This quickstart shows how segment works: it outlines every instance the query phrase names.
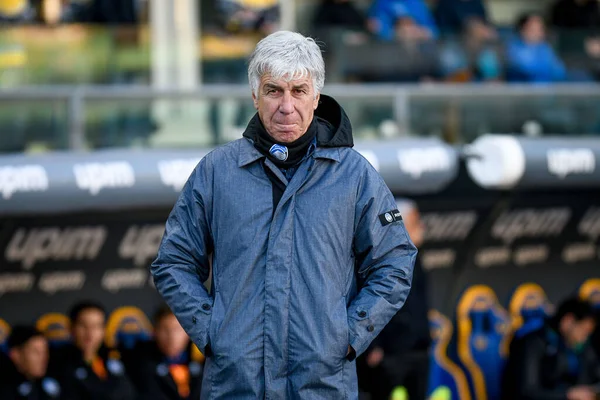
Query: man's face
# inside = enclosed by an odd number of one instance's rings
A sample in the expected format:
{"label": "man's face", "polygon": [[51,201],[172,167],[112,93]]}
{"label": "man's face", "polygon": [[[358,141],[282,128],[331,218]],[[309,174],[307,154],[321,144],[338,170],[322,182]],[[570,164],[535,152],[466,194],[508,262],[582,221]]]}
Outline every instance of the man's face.
{"label": "man's face", "polygon": [[593,318],[585,318],[578,321],[571,315],[566,315],[563,319],[565,328],[563,332],[566,341],[570,346],[575,347],[580,346],[586,342],[595,329],[595,322]]}
{"label": "man's face", "polygon": [[42,336],[36,336],[27,341],[25,344],[18,348],[12,349],[10,352],[10,357],[20,373],[31,379],[38,379],[44,377],[46,373],[48,361],[48,344],[46,339]]}
{"label": "man's face", "polygon": [[170,315],[160,319],[155,328],[155,339],[158,347],[161,352],[168,357],[176,357],[186,350],[189,343],[189,339],[186,333],[174,315]]}
{"label": "man's face", "polygon": [[103,343],[105,332],[105,316],[103,312],[99,310],[91,308],[82,311],[73,325],[73,338],[76,346],[86,354],[96,353]]}
{"label": "man's face", "polygon": [[413,210],[403,217],[404,224],[408,234],[411,240],[417,248],[422,245],[424,238],[424,226],[420,217],[420,213],[417,209],[413,209]]}
{"label": "man's face", "polygon": [[537,16],[532,16],[529,20],[523,27],[522,32],[523,38],[526,42],[533,43],[537,43],[541,42],[545,40],[545,26],[544,22],[541,17]]}
{"label": "man's face", "polygon": [[261,77],[257,98],[253,93],[254,104],[260,118],[268,133],[277,141],[283,143],[290,143],[301,137],[307,130],[314,116],[314,110],[318,107],[319,95],[315,96],[313,81],[311,77],[287,81],[283,79],[274,79],[268,73]]}

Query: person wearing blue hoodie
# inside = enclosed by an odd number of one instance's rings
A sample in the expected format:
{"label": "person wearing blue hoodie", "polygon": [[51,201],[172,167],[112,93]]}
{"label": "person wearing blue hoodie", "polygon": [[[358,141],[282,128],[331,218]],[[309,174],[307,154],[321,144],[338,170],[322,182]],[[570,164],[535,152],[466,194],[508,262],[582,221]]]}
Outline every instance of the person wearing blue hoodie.
{"label": "person wearing blue hoodie", "polygon": [[393,40],[395,36],[395,29],[396,21],[401,17],[409,17],[420,27],[426,31],[430,39],[434,39],[438,37],[439,33],[432,14],[423,0],[375,0],[370,8],[369,13],[368,27],[371,32],[381,39],[386,40]]}
{"label": "person wearing blue hoodie", "polygon": [[518,36],[511,40],[507,47],[507,56],[506,77],[509,82],[550,83],[564,81],[567,79],[567,72],[563,63],[556,54],[546,39],[545,25],[542,17],[536,14],[527,14],[519,19],[517,24]]}

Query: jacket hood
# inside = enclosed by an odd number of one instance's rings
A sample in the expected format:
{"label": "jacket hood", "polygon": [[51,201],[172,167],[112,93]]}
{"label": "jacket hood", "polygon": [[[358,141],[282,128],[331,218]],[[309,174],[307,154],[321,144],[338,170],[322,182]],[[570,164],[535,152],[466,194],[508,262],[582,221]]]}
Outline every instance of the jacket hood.
{"label": "jacket hood", "polygon": [[[354,147],[351,123],[342,107],[336,100],[329,96],[325,95],[321,95],[317,109],[315,110],[314,117],[316,121],[318,130],[316,135],[318,147],[326,147],[330,148],[341,147]],[[243,137],[254,140],[257,128],[257,124],[261,124],[257,113],[251,120],[243,134]]]}
{"label": "jacket hood", "polygon": [[319,125],[319,129],[317,135],[317,143],[319,147],[353,147],[354,143],[353,144],[352,128],[350,120],[341,106],[336,100],[329,96],[325,95],[321,95],[317,109],[315,111],[315,116]]}

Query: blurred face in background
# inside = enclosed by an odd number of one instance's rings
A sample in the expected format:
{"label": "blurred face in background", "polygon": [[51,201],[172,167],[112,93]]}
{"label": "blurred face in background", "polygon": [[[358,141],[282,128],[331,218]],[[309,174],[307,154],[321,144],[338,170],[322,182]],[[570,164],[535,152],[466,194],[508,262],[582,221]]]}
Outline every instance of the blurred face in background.
{"label": "blurred face in background", "polygon": [[566,314],[561,321],[561,332],[567,344],[572,348],[576,349],[586,343],[595,328],[595,322],[593,318],[586,318],[578,320],[571,314]]}
{"label": "blurred face in background", "polygon": [[424,240],[424,236],[425,230],[418,209],[412,208],[407,214],[403,216],[403,220],[407,231],[411,240],[417,248],[421,246]]}
{"label": "blurred face in background", "polygon": [[105,315],[101,310],[90,308],[80,312],[77,318],[73,323],[72,329],[74,343],[83,353],[86,359],[96,355],[104,340],[105,330]]}
{"label": "blurred face in background", "polygon": [[174,315],[170,314],[161,318],[157,323],[155,327],[155,341],[160,351],[167,357],[177,357],[187,349],[189,343],[189,339],[186,333]]}
{"label": "blurred face in background", "polygon": [[38,379],[44,377],[46,373],[48,361],[48,344],[46,339],[42,336],[35,336],[21,346],[10,350],[9,356],[19,372],[29,379]]}
{"label": "blurred face in background", "polygon": [[545,24],[543,20],[540,16],[531,16],[528,20],[523,26],[521,30],[521,35],[524,41],[530,43],[537,43],[545,41]]}

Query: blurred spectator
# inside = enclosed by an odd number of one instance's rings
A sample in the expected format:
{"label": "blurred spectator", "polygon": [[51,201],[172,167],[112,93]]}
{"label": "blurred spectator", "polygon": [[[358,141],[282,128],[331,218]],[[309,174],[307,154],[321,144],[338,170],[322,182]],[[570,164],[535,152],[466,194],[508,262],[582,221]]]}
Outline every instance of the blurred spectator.
{"label": "blurred spectator", "polygon": [[551,13],[551,22],[553,26],[565,29],[581,29],[596,28],[600,27],[600,6],[597,0],[559,0],[552,6]]}
{"label": "blurred spectator", "polygon": [[4,371],[0,379],[0,399],[4,400],[31,399],[41,400],[61,398],[61,388],[57,381],[52,378],[46,377],[48,362],[48,343],[43,334],[31,326],[15,326],[8,340],[10,364],[9,370]]}
{"label": "blurred spectator", "polygon": [[457,39],[448,39],[440,52],[442,74],[446,82],[487,82],[500,80],[502,69],[499,54],[494,42],[497,37],[495,31],[479,19],[472,19],[467,21],[463,27],[461,37]]}
{"label": "blurred spectator", "polygon": [[502,398],[508,400],[543,399],[594,400],[599,386],[591,387],[600,383],[600,365],[593,349],[587,342],[595,327],[594,313],[590,304],[579,299],[568,299],[559,306],[555,315],[542,327],[522,337],[513,339],[510,348],[509,359],[504,372]]}
{"label": "blurred spectator", "polygon": [[0,0],[0,24],[16,24],[30,21],[35,17],[35,13],[28,0]]}
{"label": "blurred spectator", "polygon": [[52,354],[49,371],[60,383],[66,399],[107,400],[129,400],[135,398],[134,388],[125,374],[125,369],[120,359],[120,354],[115,350],[109,349],[103,345],[105,334],[106,312],[102,306],[94,302],[80,302],[72,308],[70,314],[73,342],[75,343],[57,349],[55,354]]}
{"label": "blurred spectator", "polygon": [[[426,400],[428,377],[430,337],[428,317],[428,309],[427,277],[418,257],[415,265],[411,290],[405,304],[386,326],[374,341],[364,355],[359,358],[357,365],[361,389],[369,392],[373,400],[390,399],[390,394],[396,387],[405,387],[409,400]],[[397,203],[409,236],[418,249],[423,243],[424,229],[416,203],[407,199],[398,199]]]}
{"label": "blurred spectator", "polygon": [[507,80],[511,82],[532,82],[539,83],[564,81],[567,76],[566,69],[563,63],[557,56],[552,48],[546,39],[546,28],[542,17],[536,14],[527,14],[519,19],[517,26],[518,35],[509,42],[507,50]]}
{"label": "blurred spectator", "polygon": [[484,24],[488,21],[485,5],[482,0],[437,0],[437,5],[435,8],[435,16],[440,30],[444,33],[457,34],[464,30],[466,25],[475,19]]}
{"label": "blurred spectator", "polygon": [[192,344],[189,338],[170,309],[165,306],[157,311],[154,318],[155,330],[155,337],[153,341],[139,343],[134,350],[131,364],[127,367],[140,395],[140,400],[193,399],[199,399],[200,395],[202,376],[202,365],[193,357]]}
{"label": "blurred spectator", "polygon": [[344,28],[352,30],[360,30],[364,29],[366,19],[362,12],[358,10],[351,0],[322,0],[316,11],[313,23],[315,28],[319,29],[336,27],[340,28]]}
{"label": "blurred spectator", "polygon": [[279,0],[217,0],[219,3],[219,7],[224,14],[226,22],[226,29],[230,32],[237,33],[241,32],[250,33],[259,33],[266,35],[277,30],[279,19]]}
{"label": "blurred spectator", "polygon": [[369,31],[381,39],[386,40],[392,40],[396,37],[398,22],[399,20],[409,18],[413,21],[415,28],[410,28],[414,33],[418,33],[419,36],[426,37],[430,39],[437,38],[438,34],[438,30],[430,11],[423,0],[375,0],[371,7],[367,24]]}

